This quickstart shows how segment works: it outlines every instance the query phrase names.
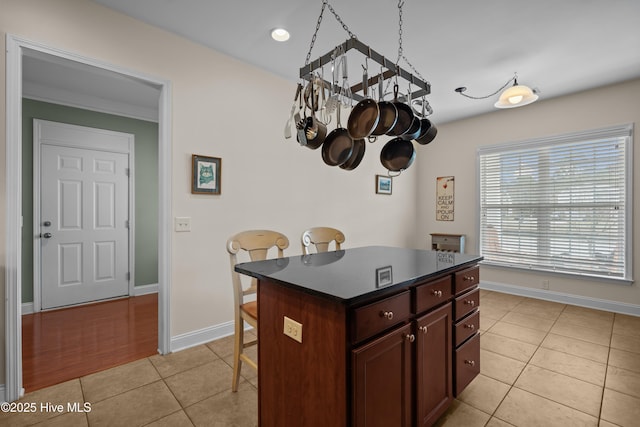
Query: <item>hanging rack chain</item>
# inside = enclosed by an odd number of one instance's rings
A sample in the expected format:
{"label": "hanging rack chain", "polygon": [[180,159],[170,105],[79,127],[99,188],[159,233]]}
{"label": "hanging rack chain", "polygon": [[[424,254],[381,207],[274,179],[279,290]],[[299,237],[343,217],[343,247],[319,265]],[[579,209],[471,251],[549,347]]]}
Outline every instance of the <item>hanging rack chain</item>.
{"label": "hanging rack chain", "polygon": [[357,36],[353,33],[350,30],[330,4],[329,5],[327,1],[327,5],[329,9],[332,13],[336,19],[342,26],[345,31],[349,34],[350,38],[358,39],[357,38]]}
{"label": "hanging rack chain", "polygon": [[504,85],[494,92],[488,95],[479,97],[471,96],[464,93],[463,93],[465,89],[467,88],[463,88],[464,90],[459,90],[460,88],[456,89],[457,92],[466,97],[472,99],[480,100],[481,99],[486,99],[494,96],[500,92],[508,86],[509,84],[517,79],[517,73],[516,75],[507,81]]}
{"label": "hanging rack chain", "polygon": [[409,61],[406,57],[407,56],[402,55],[402,59],[407,63],[412,71],[422,80],[429,84],[429,83],[418,71]]}
{"label": "hanging rack chain", "polygon": [[311,40],[310,46],[305,61],[305,66],[309,64],[310,59],[312,50],[314,46],[321,23],[323,18],[323,14],[325,10],[327,6],[336,19],[342,26],[345,31],[349,34],[350,38],[357,39],[357,36],[353,33],[352,33],[344,22],[334,9],[328,2],[328,0],[323,0],[321,11],[317,21],[316,28]]}
{"label": "hanging rack chain", "polygon": [[402,16],[403,12],[402,9],[404,2],[404,0],[399,0],[398,2],[399,20],[399,27],[398,32],[399,36],[398,45],[398,55],[396,63],[396,68],[398,68],[400,60],[403,55],[403,32],[402,27],[403,21]]}
{"label": "hanging rack chain", "polygon": [[312,50],[314,46],[320,26],[322,21],[324,10],[328,3],[328,0],[323,0],[321,11],[318,18],[314,34],[313,34],[308,52],[306,56],[305,65],[308,65],[311,55]]}

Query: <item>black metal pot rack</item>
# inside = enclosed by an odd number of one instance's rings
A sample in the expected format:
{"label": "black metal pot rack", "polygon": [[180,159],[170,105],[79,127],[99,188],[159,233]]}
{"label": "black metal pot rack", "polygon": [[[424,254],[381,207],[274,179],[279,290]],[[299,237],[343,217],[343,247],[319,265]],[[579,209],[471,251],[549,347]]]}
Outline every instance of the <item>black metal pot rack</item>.
{"label": "black metal pot rack", "polygon": [[[300,68],[299,72],[302,79],[309,81],[319,76],[313,72],[320,69],[327,64],[331,64],[334,58],[334,51],[341,50],[344,54],[353,49],[361,53],[366,57],[374,61],[387,70],[368,78],[367,86],[371,87],[377,83],[381,73],[385,81],[394,76],[405,80],[408,84],[415,85],[418,89],[411,93],[411,100],[431,94],[431,88],[430,83],[403,69],[396,63],[388,59],[354,37],[348,39],[333,50],[323,55],[315,60]],[[351,92],[355,101],[360,101],[365,97],[358,92],[363,92],[363,84],[360,82],[350,87]],[[339,91],[340,87],[332,82],[322,79],[326,87],[333,87],[334,91]]]}

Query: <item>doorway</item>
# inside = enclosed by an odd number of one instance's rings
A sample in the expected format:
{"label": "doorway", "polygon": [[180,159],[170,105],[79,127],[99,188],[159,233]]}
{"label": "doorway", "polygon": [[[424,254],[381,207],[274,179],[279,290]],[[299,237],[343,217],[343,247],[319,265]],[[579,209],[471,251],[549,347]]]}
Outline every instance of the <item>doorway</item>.
{"label": "doorway", "polygon": [[105,64],[96,60],[35,43],[7,34],[7,126],[6,159],[7,192],[6,207],[6,241],[7,245],[5,278],[6,288],[7,309],[5,313],[6,348],[6,378],[5,401],[15,401],[23,394],[22,383],[22,349],[21,320],[22,279],[21,264],[22,186],[21,174],[22,128],[23,58],[35,55],[47,55],[60,60],[97,70],[96,75],[105,74],[114,74],[127,81],[134,81],[157,88],[158,92],[158,167],[159,173],[158,216],[159,220],[158,235],[158,352],[166,355],[170,350],[169,310],[170,268],[170,214],[171,210],[170,191],[171,164],[170,135],[170,82]]}

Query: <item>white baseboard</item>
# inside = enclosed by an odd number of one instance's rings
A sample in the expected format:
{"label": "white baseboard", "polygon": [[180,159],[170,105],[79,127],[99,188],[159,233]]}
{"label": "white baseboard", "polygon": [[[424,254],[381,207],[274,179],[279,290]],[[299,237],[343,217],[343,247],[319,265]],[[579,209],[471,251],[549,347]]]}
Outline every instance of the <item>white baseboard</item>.
{"label": "white baseboard", "polygon": [[170,344],[171,352],[175,352],[202,344],[234,334],[234,321],[230,321],[224,323],[205,328],[171,337],[171,342]]}
{"label": "white baseboard", "polygon": [[33,302],[29,302],[27,303],[22,303],[21,308],[21,314],[23,315],[30,314],[34,313],[34,304]]}
{"label": "white baseboard", "polygon": [[492,282],[480,281],[480,288],[483,289],[521,296],[539,299],[566,304],[568,304],[612,312],[636,316],[640,316],[640,306],[632,304],[575,295],[542,289],[530,288],[508,284]]}
{"label": "white baseboard", "polygon": [[150,294],[158,293],[159,286],[156,282],[155,284],[151,284],[138,286],[134,286],[134,291],[132,296],[138,296]]}

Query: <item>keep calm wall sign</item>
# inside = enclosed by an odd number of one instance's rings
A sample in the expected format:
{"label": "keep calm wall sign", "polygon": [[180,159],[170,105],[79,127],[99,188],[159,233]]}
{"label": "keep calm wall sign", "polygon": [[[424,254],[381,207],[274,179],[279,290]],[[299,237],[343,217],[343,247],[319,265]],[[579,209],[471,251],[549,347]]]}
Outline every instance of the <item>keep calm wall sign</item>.
{"label": "keep calm wall sign", "polygon": [[454,176],[448,176],[446,177],[437,177],[436,200],[436,221],[454,221]]}

